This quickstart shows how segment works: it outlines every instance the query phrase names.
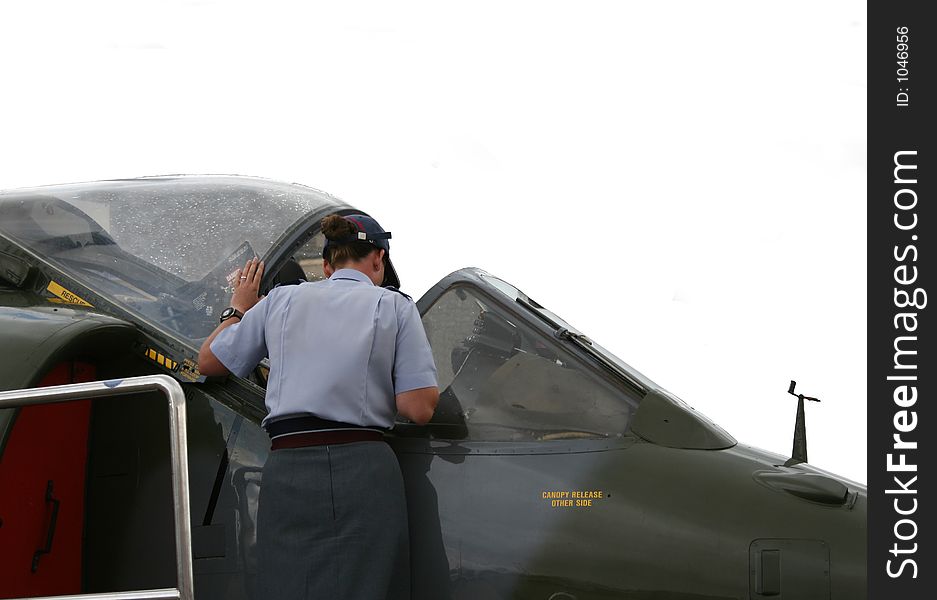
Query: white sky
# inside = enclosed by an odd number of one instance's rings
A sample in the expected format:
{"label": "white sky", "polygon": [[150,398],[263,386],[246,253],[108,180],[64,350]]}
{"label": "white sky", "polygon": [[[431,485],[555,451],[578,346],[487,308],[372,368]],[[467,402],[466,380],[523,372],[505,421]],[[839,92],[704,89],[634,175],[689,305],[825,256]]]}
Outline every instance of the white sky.
{"label": "white sky", "polygon": [[806,407],[810,463],[864,483],[866,479],[866,11],[865,2],[435,2],[59,1],[0,2],[0,188],[166,173],[236,173],[300,182],[329,192],[370,213],[393,233],[393,258],[406,290],[418,297],[440,278],[461,266],[479,266],[514,284],[727,429],[741,442],[790,456],[796,400],[785,393],[792,378],[801,392],[823,399]]}

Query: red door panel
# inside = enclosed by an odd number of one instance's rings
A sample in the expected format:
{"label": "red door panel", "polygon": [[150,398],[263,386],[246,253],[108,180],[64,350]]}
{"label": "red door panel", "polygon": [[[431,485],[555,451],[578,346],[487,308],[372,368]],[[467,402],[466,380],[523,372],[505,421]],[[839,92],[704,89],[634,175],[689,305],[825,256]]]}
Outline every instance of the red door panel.
{"label": "red door panel", "polygon": [[[81,592],[82,540],[90,400],[25,407],[19,411],[0,459],[0,598],[47,595],[75,594]],[[75,362],[65,362],[52,369],[39,386],[56,385],[94,380],[94,366]]]}

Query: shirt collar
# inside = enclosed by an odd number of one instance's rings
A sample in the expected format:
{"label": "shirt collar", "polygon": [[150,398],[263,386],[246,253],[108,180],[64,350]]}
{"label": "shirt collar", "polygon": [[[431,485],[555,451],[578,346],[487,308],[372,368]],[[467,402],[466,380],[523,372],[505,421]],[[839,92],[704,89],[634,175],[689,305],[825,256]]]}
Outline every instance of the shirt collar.
{"label": "shirt collar", "polygon": [[332,280],[352,280],[371,285],[374,285],[370,278],[363,273],[355,269],[347,268],[343,268],[335,271],[329,279]]}

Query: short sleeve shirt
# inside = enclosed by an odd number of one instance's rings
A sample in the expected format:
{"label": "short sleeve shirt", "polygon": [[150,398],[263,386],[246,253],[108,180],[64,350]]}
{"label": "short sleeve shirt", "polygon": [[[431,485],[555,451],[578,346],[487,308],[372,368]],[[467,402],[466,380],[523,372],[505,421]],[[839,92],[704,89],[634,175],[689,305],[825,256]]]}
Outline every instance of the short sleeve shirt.
{"label": "short sleeve shirt", "polygon": [[307,415],[354,425],[392,428],[396,411],[395,394],[437,385],[435,364],[416,306],[410,299],[395,291],[375,286],[366,275],[354,269],[339,269],[328,280],[277,287],[244,315],[243,319],[220,332],[210,346],[214,355],[234,374],[245,377],[265,356],[269,356],[271,367],[266,390],[266,404],[269,412],[264,424],[285,418]]}

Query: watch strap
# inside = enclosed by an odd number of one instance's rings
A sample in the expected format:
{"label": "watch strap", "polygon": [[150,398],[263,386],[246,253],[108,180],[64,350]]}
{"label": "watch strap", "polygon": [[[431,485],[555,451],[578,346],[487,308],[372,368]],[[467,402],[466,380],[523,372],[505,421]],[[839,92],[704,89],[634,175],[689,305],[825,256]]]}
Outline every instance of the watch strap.
{"label": "watch strap", "polygon": [[219,320],[223,322],[228,319],[235,317],[239,319],[243,319],[243,313],[236,309],[232,307],[228,307],[223,311],[221,316]]}

